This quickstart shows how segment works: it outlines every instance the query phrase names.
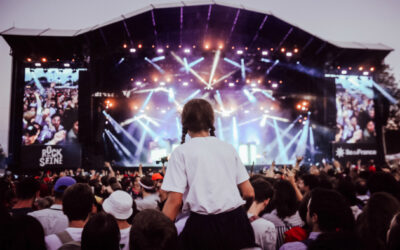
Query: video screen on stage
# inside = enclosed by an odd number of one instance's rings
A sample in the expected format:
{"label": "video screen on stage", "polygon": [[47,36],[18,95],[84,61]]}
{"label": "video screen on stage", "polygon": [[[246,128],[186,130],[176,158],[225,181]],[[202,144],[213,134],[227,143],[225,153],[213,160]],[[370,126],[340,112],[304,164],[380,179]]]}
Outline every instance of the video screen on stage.
{"label": "video screen on stage", "polygon": [[375,113],[373,85],[373,81],[370,77],[362,76],[340,76],[335,79],[336,85],[336,97],[337,119],[337,126],[335,138],[335,142],[340,143],[347,143],[351,144],[362,143],[368,143],[372,144],[376,142]]}
{"label": "video screen on stage", "polygon": [[61,145],[78,143],[79,124],[78,121],[78,88],[79,72],[86,69],[56,68],[25,68],[25,78],[23,102],[23,119],[22,146],[41,145]]}
{"label": "video screen on stage", "polygon": [[[169,51],[158,49],[148,52],[135,52],[123,60],[119,58],[115,61],[112,74],[121,77],[122,73],[116,74],[117,69],[125,67],[130,74],[128,80],[130,86],[118,92],[108,93],[97,92],[95,96],[96,109],[100,111],[98,124],[100,133],[106,161],[114,161],[117,166],[135,166],[139,164],[154,166],[162,158],[170,155],[175,148],[180,145],[182,132],[181,121],[181,112],[185,103],[194,98],[203,98],[209,101],[214,107],[216,136],[232,145],[237,151],[243,163],[247,165],[266,165],[274,161],[278,164],[294,164],[296,156],[307,156],[309,162],[314,161],[314,155],[323,153],[318,148],[320,137],[316,132],[324,131],[311,122],[313,106],[318,99],[311,94],[300,94],[296,90],[300,78],[296,77],[294,83],[286,82],[280,71],[279,60],[268,59],[267,52],[261,50],[245,56],[243,50],[229,49],[223,51],[183,48]],[[293,68],[302,66],[294,61]],[[288,86],[283,87],[292,83],[293,89]],[[191,139],[187,135],[186,142]]]}

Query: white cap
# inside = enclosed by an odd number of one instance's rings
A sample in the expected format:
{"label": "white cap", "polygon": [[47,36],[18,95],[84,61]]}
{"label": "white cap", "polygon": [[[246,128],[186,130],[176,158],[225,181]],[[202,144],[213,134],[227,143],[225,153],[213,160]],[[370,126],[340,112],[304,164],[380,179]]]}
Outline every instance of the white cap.
{"label": "white cap", "polygon": [[133,201],[132,197],[126,192],[118,190],[112,193],[103,203],[103,208],[105,212],[110,214],[114,216],[116,219],[123,220],[127,219],[132,215],[133,211],[132,207]]}

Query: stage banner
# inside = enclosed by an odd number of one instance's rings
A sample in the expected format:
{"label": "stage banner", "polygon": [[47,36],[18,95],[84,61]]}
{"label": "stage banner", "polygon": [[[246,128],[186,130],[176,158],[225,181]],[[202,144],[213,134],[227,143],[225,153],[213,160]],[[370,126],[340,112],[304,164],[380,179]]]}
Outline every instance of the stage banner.
{"label": "stage banner", "polygon": [[69,168],[77,168],[81,167],[81,146],[78,144],[60,145],[49,146],[43,145],[38,145],[22,146],[21,156],[21,166],[25,168]]}
{"label": "stage banner", "polygon": [[348,161],[352,162],[356,162],[358,160],[367,161],[372,159],[376,161],[377,160],[378,152],[375,144],[356,144],[338,143],[334,143],[332,144],[333,154],[334,158],[340,162],[345,163]]}

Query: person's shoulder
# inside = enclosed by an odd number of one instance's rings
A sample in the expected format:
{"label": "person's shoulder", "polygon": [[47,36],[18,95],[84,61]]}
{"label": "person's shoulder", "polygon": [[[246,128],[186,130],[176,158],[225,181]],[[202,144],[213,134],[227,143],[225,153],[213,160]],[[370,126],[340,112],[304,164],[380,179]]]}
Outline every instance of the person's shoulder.
{"label": "person's shoulder", "polygon": [[269,231],[274,230],[275,230],[275,225],[270,221],[264,218],[260,217],[260,218],[252,222],[252,224],[256,225],[260,227],[264,228]]}
{"label": "person's shoulder", "polygon": [[291,242],[283,244],[279,249],[280,250],[303,250],[307,249],[307,247],[303,242],[297,241],[295,242]]}
{"label": "person's shoulder", "polygon": [[48,250],[57,249],[62,245],[62,243],[58,236],[55,234],[50,234],[52,235],[45,236],[45,240],[46,246]]}

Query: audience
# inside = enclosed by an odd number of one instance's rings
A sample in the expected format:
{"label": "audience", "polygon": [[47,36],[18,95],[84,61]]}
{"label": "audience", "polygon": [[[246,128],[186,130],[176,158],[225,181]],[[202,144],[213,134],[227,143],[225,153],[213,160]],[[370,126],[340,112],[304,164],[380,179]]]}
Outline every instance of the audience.
{"label": "audience", "polygon": [[174,250],[178,249],[178,238],[176,229],[173,223],[169,218],[159,211],[151,209],[146,209],[136,215],[133,222],[130,234],[130,250],[146,250],[150,249],[167,250]]}
{"label": "audience", "polygon": [[141,211],[145,209],[159,209],[160,198],[156,189],[156,187],[151,177],[149,176],[143,176],[139,181],[140,188],[142,195],[142,199],[138,198],[135,202],[138,210]]}
{"label": "audience", "polygon": [[92,216],[85,225],[82,233],[81,250],[120,250],[120,231],[116,220],[113,215],[100,212]]}
{"label": "audience", "polygon": [[16,204],[12,207],[11,211],[12,215],[16,216],[29,214],[27,213],[32,212],[33,212],[33,204],[35,200],[39,195],[39,191],[40,185],[38,181],[31,177],[30,177],[20,181],[17,185],[16,192],[17,196],[17,200]]}
{"label": "audience", "polygon": [[306,221],[311,229],[308,239],[301,242],[293,242],[284,244],[280,249],[282,250],[299,249],[297,250],[306,249],[312,241],[316,240],[321,233],[328,233],[338,231],[352,231],[354,228],[354,219],[350,208],[342,195],[335,191],[323,189],[316,189],[312,191],[310,199],[308,203],[307,217]]}
{"label": "audience", "polygon": [[390,224],[393,218],[400,210],[400,203],[395,197],[390,194],[383,192],[377,192],[373,194],[364,208],[357,221],[357,227],[359,235],[361,236],[365,243],[365,250],[374,249],[378,250],[381,249],[385,249],[386,242],[387,238],[387,232],[390,228]]}
{"label": "audience", "polygon": [[261,179],[257,179],[251,182],[255,193],[255,198],[253,202],[247,212],[250,221],[255,235],[255,239],[256,243],[264,250],[274,250],[275,248],[277,233],[275,227],[273,223],[263,218],[260,218],[259,215],[266,207],[270,201],[273,196],[274,191],[271,184],[265,180]]}
{"label": "audience", "polygon": [[[0,179],[0,249],[180,249],[184,249],[178,233],[185,228],[189,213],[180,212],[175,222],[159,211],[162,198],[159,188],[165,172],[155,172],[151,175],[142,171],[113,171],[110,166],[107,171],[97,171],[93,170],[88,173],[82,169],[63,171],[50,171],[36,175],[17,176],[7,174]],[[250,182],[254,192],[254,200],[246,204],[247,217],[251,225],[257,247],[251,249],[336,249],[380,249],[385,250],[400,249],[400,194],[399,183],[395,176],[398,172],[398,168],[381,168],[378,164],[374,170],[358,162],[355,169],[350,163],[343,166],[337,163],[333,166],[327,164],[321,168],[300,166],[283,168],[280,176],[268,173],[250,175]],[[230,231],[222,226],[220,230]]]}
{"label": "audience", "polygon": [[50,250],[54,249],[55,250],[62,246],[66,244],[75,244],[80,243],[82,231],[91,213],[94,206],[94,196],[90,187],[86,184],[81,183],[77,183],[67,188],[64,193],[62,201],[63,210],[64,214],[68,217],[69,224],[67,228],[63,231],[59,233],[50,235],[45,238],[47,249]]}
{"label": "audience", "polygon": [[45,235],[55,234],[64,231],[68,226],[68,220],[67,216],[63,213],[62,202],[62,197],[64,192],[66,188],[76,183],[76,181],[71,177],[65,176],[58,179],[55,184],[54,189],[54,194],[55,200],[54,204],[49,208],[32,212],[27,214],[37,219],[41,224],[45,232]]}
{"label": "audience", "polygon": [[132,209],[133,200],[131,196],[126,192],[118,190],[112,193],[103,203],[103,208],[105,212],[114,216],[117,221],[121,236],[120,237],[120,250],[129,250],[129,237],[131,226],[127,221],[133,213],[133,207]]}
{"label": "audience", "polygon": [[284,232],[288,230],[293,227],[299,226],[303,226],[304,223],[301,219],[298,212],[299,203],[297,199],[295,190],[292,185],[286,180],[278,180],[274,185],[275,192],[271,204],[273,210],[269,213],[263,215],[262,218],[272,222],[275,226],[277,231],[277,237],[276,248],[278,249],[284,242]]}

